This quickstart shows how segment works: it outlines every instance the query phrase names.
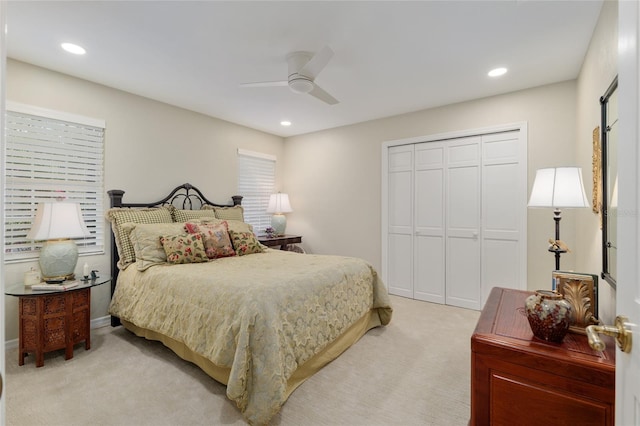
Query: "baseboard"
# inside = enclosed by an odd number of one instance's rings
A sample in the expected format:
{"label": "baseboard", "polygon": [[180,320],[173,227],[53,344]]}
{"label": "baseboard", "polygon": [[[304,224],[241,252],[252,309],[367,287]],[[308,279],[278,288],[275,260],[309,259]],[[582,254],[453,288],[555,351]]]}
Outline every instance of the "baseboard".
{"label": "baseboard", "polygon": [[[103,317],[97,318],[90,320],[90,325],[91,329],[99,328],[110,325],[111,316],[105,316]],[[14,339],[5,341],[5,351],[8,350],[13,349],[18,347],[18,339]]]}

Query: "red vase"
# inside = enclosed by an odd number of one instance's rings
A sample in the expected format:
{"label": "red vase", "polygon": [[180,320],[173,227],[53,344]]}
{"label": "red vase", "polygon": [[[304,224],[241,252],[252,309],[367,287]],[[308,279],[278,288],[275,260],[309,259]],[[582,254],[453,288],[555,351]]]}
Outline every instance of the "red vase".
{"label": "red vase", "polygon": [[534,335],[538,338],[543,340],[557,343],[561,342],[569,329],[571,313],[572,308],[569,302],[565,300],[561,294],[557,292],[548,290],[537,290],[535,294],[526,298],[525,305],[528,320]]}

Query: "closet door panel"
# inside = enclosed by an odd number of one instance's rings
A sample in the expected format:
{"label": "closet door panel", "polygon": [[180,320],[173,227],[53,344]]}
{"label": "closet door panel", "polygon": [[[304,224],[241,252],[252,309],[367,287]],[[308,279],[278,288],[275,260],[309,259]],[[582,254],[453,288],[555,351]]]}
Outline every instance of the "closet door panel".
{"label": "closet door panel", "polygon": [[388,157],[389,162],[388,179],[388,236],[387,259],[388,265],[387,284],[390,293],[406,297],[413,297],[413,178],[413,145],[389,148]]}
{"label": "closet door panel", "polygon": [[456,306],[472,309],[480,309],[480,270],[479,241],[467,238],[451,237],[447,238],[447,271],[446,304]]}
{"label": "closet door panel", "polygon": [[[506,239],[487,239],[483,240],[482,273],[482,281],[490,289],[496,286],[501,287],[520,289],[518,285],[519,279],[519,275],[521,272],[519,262],[520,242]],[[483,293],[482,307],[486,299]]]}
{"label": "closet door panel", "polygon": [[526,276],[525,266],[527,260],[522,254],[527,252],[522,248],[523,233],[526,226],[526,168],[522,163],[522,155],[523,144],[519,137],[519,131],[482,136],[482,201],[482,254],[482,306],[494,286],[519,289],[523,288],[522,277]]}
{"label": "closet door panel", "polygon": [[443,304],[445,303],[445,261],[444,240],[444,236],[426,236],[418,235],[415,239],[416,256],[415,261],[415,269],[414,298],[420,300]]}
{"label": "closet door panel", "polygon": [[411,234],[413,230],[413,217],[412,213],[413,199],[413,146],[403,146],[399,147],[395,147],[389,150],[389,170],[388,174],[389,178],[388,182],[389,188],[388,204],[389,220],[389,232],[405,234]]}
{"label": "closet door panel", "polygon": [[480,187],[480,138],[474,137],[450,142],[448,146],[447,166],[446,241],[446,303],[451,305],[474,309],[480,309],[481,255],[480,228],[480,202],[481,198]]}
{"label": "closet door panel", "polygon": [[390,294],[413,298],[413,280],[412,267],[413,263],[412,250],[412,235],[390,234],[388,239],[389,243],[388,254],[388,286]]}
{"label": "closet door panel", "polygon": [[444,187],[445,173],[444,169],[445,153],[445,148],[443,143],[434,142],[415,145],[415,203],[414,270],[414,298],[441,304],[445,302],[445,248]]}

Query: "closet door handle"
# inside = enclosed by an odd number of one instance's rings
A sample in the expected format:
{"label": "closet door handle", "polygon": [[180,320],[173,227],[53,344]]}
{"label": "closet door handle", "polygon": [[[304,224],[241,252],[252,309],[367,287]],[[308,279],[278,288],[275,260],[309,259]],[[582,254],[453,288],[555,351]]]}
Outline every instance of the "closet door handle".
{"label": "closet door handle", "polygon": [[478,240],[478,232],[474,232],[473,231],[472,236],[474,240]]}

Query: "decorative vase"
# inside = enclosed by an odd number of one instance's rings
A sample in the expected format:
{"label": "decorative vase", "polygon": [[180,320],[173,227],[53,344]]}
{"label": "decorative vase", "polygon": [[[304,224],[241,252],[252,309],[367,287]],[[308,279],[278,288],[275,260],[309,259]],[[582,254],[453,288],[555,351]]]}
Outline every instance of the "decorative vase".
{"label": "decorative vase", "polygon": [[569,329],[572,308],[569,302],[566,301],[560,293],[548,290],[537,290],[535,294],[526,298],[525,305],[528,320],[534,335],[540,339],[556,343],[560,343]]}

